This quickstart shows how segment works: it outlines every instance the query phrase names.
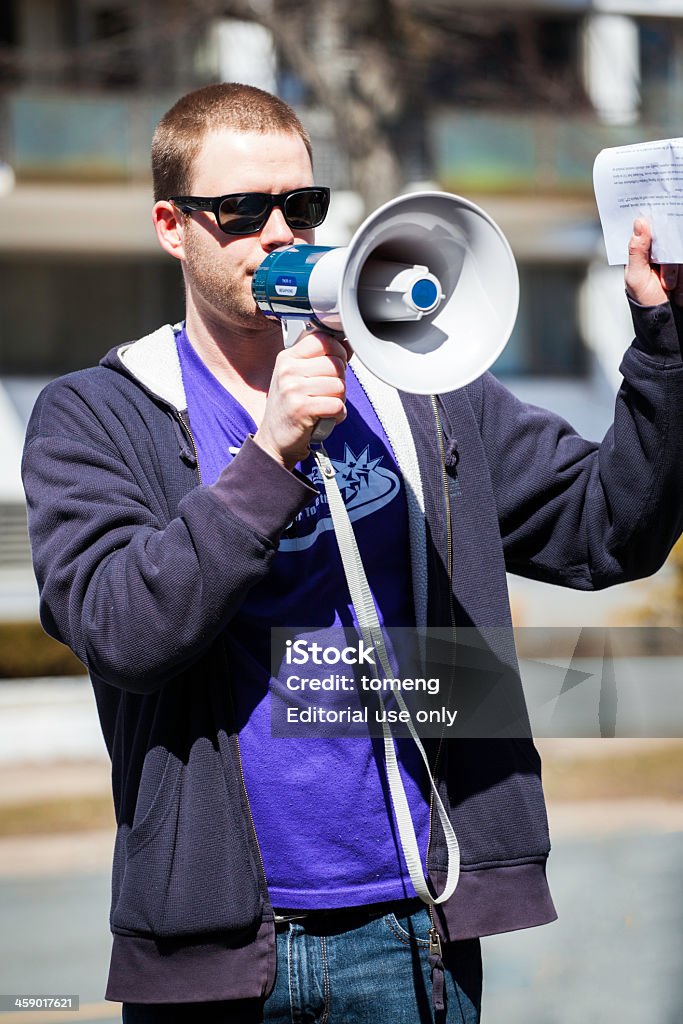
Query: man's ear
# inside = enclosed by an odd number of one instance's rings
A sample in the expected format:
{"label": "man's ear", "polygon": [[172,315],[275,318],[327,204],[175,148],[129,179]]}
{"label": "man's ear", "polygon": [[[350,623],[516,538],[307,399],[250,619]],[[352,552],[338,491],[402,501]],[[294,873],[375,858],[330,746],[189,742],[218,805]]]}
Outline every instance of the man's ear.
{"label": "man's ear", "polygon": [[177,259],[184,260],[184,246],[183,242],[184,226],[184,216],[174,204],[166,200],[161,200],[154,204],[152,215],[153,222],[159,243],[167,253]]}

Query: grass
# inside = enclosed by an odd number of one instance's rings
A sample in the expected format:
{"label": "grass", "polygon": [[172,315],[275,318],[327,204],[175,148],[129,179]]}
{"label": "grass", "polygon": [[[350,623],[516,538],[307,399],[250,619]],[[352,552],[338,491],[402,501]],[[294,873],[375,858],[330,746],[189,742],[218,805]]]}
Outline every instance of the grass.
{"label": "grass", "polygon": [[30,678],[56,676],[69,676],[85,674],[84,666],[69,649],[46,634],[38,621],[9,621],[0,623],[0,679]]}
{"label": "grass", "polygon": [[94,829],[115,828],[115,821],[111,794],[98,795],[82,795],[0,805],[0,837],[36,834],[51,834],[68,833]]}
{"label": "grass", "polygon": [[[650,751],[635,751],[631,754],[611,757],[574,759],[545,756],[543,764],[543,779],[546,796],[550,802],[592,800],[653,799],[683,800],[683,743]],[[71,833],[94,829],[114,829],[115,823],[111,794],[78,795],[12,804],[0,804],[0,837],[7,836]]]}
{"label": "grass", "polygon": [[632,798],[683,800],[683,743],[648,751],[635,751],[629,755],[584,759],[545,758],[543,764],[543,782],[546,795],[550,801],[605,800],[618,800]]}

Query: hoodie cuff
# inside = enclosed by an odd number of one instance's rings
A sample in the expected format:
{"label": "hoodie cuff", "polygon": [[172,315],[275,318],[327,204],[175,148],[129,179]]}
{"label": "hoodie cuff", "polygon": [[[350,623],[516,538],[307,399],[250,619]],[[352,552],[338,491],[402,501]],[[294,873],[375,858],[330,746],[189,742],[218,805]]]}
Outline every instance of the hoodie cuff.
{"label": "hoodie cuff", "polygon": [[668,302],[653,306],[641,306],[627,295],[635,332],[633,347],[655,359],[661,359],[665,365],[682,363],[681,339],[683,335],[683,309]]}
{"label": "hoodie cuff", "polygon": [[283,532],[298,514],[319,492],[299,471],[290,472],[267,453],[248,436],[239,452],[222,472],[218,479],[210,488],[231,511],[255,531],[277,546]]}

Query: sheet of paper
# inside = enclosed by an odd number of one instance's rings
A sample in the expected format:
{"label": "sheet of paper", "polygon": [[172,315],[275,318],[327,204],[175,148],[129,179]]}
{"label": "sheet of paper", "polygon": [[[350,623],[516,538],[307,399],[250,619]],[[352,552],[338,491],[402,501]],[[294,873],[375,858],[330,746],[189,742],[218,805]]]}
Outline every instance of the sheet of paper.
{"label": "sheet of paper", "polygon": [[649,220],[653,233],[652,260],[659,263],[683,263],[683,137],[602,150],[596,159],[593,172],[594,188],[606,246],[609,265],[626,264],[628,260],[628,244],[635,218],[641,216]]}

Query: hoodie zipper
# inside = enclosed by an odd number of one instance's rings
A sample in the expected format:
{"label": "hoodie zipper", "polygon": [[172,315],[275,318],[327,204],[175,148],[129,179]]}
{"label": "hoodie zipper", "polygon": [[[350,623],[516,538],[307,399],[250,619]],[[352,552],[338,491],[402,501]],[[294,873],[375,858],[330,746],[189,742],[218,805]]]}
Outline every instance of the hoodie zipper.
{"label": "hoodie zipper", "polygon": [[195,460],[195,466],[198,479],[201,485],[202,482],[197,448],[186,411],[178,411],[177,415],[186,436],[192,448]]}
{"label": "hoodie zipper", "polygon": [[[445,462],[445,452],[441,426],[436,397],[432,394],[431,400],[435,423],[439,451],[442,482],[445,507],[447,531],[447,571],[449,590],[449,600],[448,600],[451,630],[455,635],[455,625],[452,596],[453,544],[451,514],[451,506]],[[431,925],[429,933],[429,954],[440,957],[442,954],[441,939],[434,920],[433,906],[429,904],[428,909]],[[428,862],[432,838],[433,802],[433,788],[430,795],[430,808],[427,853]],[[439,744],[433,770],[433,778],[436,785],[436,775],[443,742],[443,732]]]}

